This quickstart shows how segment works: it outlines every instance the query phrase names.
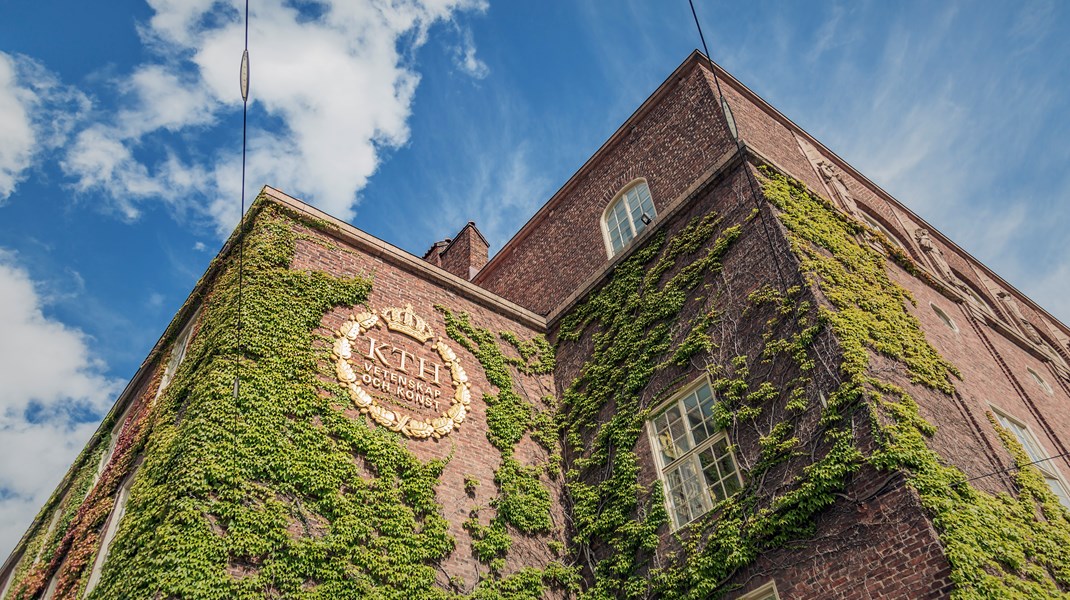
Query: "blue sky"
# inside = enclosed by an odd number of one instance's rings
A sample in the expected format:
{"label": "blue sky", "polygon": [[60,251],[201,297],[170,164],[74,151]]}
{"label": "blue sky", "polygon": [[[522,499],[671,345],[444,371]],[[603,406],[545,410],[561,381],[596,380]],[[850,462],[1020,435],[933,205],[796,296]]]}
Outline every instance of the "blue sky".
{"label": "blue sky", "polygon": [[[100,4],[62,0],[0,0],[0,466],[0,556],[6,556],[239,218],[241,107],[236,76],[242,43],[239,4],[212,0],[117,0]],[[699,43],[686,1],[511,2],[471,0],[317,1],[252,0],[249,196],[270,183],[415,254],[474,219],[497,250]],[[1070,320],[1070,206],[1070,83],[1070,5],[1062,2],[729,2],[697,1],[714,59],[824,143],[1065,322]]]}

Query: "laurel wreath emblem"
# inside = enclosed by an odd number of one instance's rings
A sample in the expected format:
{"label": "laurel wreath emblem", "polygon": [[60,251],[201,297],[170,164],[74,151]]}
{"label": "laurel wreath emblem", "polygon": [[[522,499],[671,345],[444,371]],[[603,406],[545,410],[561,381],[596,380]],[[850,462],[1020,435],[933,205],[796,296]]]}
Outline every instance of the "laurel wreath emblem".
{"label": "laurel wreath emblem", "polygon": [[454,351],[440,340],[435,338],[429,326],[419,318],[422,335],[411,333],[404,327],[396,327],[388,323],[390,329],[401,332],[422,343],[430,341],[446,367],[450,369],[454,392],[450,406],[441,416],[427,420],[415,418],[385,407],[376,398],[361,387],[359,378],[349,361],[353,354],[352,343],[365,332],[382,325],[397,314],[412,315],[410,306],[404,310],[392,308],[383,310],[381,316],[368,311],[350,316],[337,332],[332,352],[336,361],[336,374],[340,383],[347,388],[351,400],[361,413],[369,415],[377,424],[415,439],[438,438],[446,436],[462,424],[466,417],[471,401],[470,384],[466,373]]}

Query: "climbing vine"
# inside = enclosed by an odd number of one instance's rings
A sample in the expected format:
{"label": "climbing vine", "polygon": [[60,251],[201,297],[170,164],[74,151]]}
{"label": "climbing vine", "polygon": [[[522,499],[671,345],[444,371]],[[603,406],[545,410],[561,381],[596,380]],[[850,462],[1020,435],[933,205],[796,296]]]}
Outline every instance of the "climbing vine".
{"label": "climbing vine", "polygon": [[[53,583],[53,599],[76,598],[83,595],[89,571],[95,560],[100,544],[101,530],[114,506],[116,492],[128,474],[146,438],[150,400],[155,396],[162,371],[157,368],[157,373],[138,396],[132,399],[133,406],[129,420],[119,431],[108,463],[97,480],[97,468],[110,442],[110,434],[103,435],[95,446],[91,445],[82,455],[94,457],[82,462],[73,478],[71,487],[61,505],[63,512],[52,534],[55,544],[48,552],[40,554],[40,560],[25,563],[24,573],[8,593],[8,598],[24,600],[37,597]],[[114,414],[104,425],[111,426],[120,415]]]}
{"label": "climbing vine", "polygon": [[[715,243],[708,242],[719,223],[713,215],[694,220],[670,241],[658,235],[618,266],[601,288],[589,296],[562,321],[558,344],[588,343],[590,357],[565,393],[561,421],[568,450],[566,470],[574,529],[574,551],[588,562],[586,597],[717,598],[731,590],[732,576],[764,553],[811,537],[816,516],[836,502],[853,475],[864,467],[905,474],[936,527],[951,566],[954,598],[1052,597],[1068,590],[1070,534],[1066,513],[1006,431],[1000,433],[1021,468],[1014,477],[1020,493],[994,496],[971,487],[960,470],[943,462],[926,441],[936,430],[919,415],[916,402],[905,388],[875,374],[871,359],[876,354],[899,363],[908,382],[943,398],[953,393],[959,371],[928,343],[918,322],[905,308],[914,298],[887,275],[884,255],[858,239],[874,235],[793,180],[763,168],[762,188],[782,224],[804,280],[784,290],[767,285],[749,294],[743,317],[765,323],[758,350],[733,356],[715,330],[730,315],[716,304],[717,287],[707,283],[698,301],[707,301],[676,337],[672,324],[679,322],[698,283],[716,273],[739,228],[725,228]],[[677,550],[656,561],[653,553],[668,522],[657,485],[648,490],[639,483],[637,444],[650,405],[641,402],[656,370],[690,364],[704,356],[717,398],[715,420],[732,432],[777,408],[781,417],[767,425],[756,441],[757,455],[748,464],[743,489],[676,533]],[[819,362],[835,380],[810,441],[800,437],[799,419],[810,409]],[[825,331],[835,340],[833,357],[817,352]],[[774,493],[759,486],[774,471],[782,478]],[[921,272],[904,253],[890,257],[912,273]],[[862,437],[851,430],[859,414],[871,434]]]}
{"label": "climbing vine", "polygon": [[[419,461],[398,435],[345,412],[351,400],[331,376],[328,338],[320,329],[323,316],[336,307],[362,305],[371,289],[369,280],[290,269],[298,238],[294,221],[315,229],[317,225],[273,203],[260,201],[246,220],[241,352],[237,348],[233,325],[237,315],[238,265],[232,254],[222,260],[202,302],[199,328],[179,369],[151,409],[137,413],[137,427],[126,426],[111,466],[85,502],[64,538],[69,551],[55,554],[63,563],[55,598],[81,598],[107,516],[111,513],[118,487],[139,461],[126,510],[92,600],[112,598],[459,598],[463,595],[436,582],[440,565],[456,546],[435,494],[446,460]],[[550,496],[533,471],[505,452],[496,481],[502,491],[497,511],[503,521],[520,533],[549,531]],[[493,573],[473,588],[472,596],[485,599],[535,599],[550,585],[567,585],[571,570],[553,562],[541,569],[529,568],[504,576]],[[552,368],[552,353],[545,341],[511,338],[521,359],[508,362],[521,373],[544,373]],[[57,564],[34,569],[10,597],[27,598],[39,595]],[[497,445],[506,449],[515,433],[497,426]],[[235,394],[235,367],[240,365],[240,392]],[[512,410],[508,396],[499,404],[502,411]],[[495,381],[509,393],[509,381]]]}
{"label": "climbing vine", "polygon": [[[481,524],[477,509],[463,525],[473,535],[473,551],[478,560],[488,563],[493,573],[504,569],[504,558],[513,544],[510,528],[523,535],[547,534],[555,527],[551,517],[552,495],[539,477],[554,474],[558,457],[556,431],[545,430],[554,423],[547,414],[553,407],[552,401],[542,410],[523,398],[516,388],[510,368],[527,375],[553,373],[554,351],[542,336],[524,342],[511,332],[495,333],[472,324],[467,313],[455,314],[444,306],[437,306],[445,320],[447,334],[474,355],[480,363],[487,379],[497,390],[497,394],[485,394],[483,398],[487,408],[487,438],[501,453],[502,460],[493,477],[499,493],[491,503],[496,513],[487,525]],[[507,591],[520,597],[541,598],[547,585],[571,587],[575,579],[574,571],[558,563],[552,563],[544,569],[528,568],[507,578],[509,583],[491,581],[476,587],[475,597],[484,598],[492,590]],[[545,465],[522,465],[515,457],[515,449],[526,434],[543,446],[551,458]],[[515,348],[517,356],[507,355],[498,343],[499,338]]]}
{"label": "climbing vine", "polygon": [[88,447],[76,462],[77,466],[69,488],[58,504],[48,502],[36,518],[37,530],[29,539],[24,548],[22,558],[12,576],[12,584],[8,597],[12,598],[27,597],[31,590],[36,590],[44,585],[52,557],[58,554],[66,533],[77,516],[83,501],[89,493],[99,463],[111,438],[109,434],[102,437],[98,445]]}
{"label": "climbing vine", "polygon": [[911,382],[949,396],[960,373],[927,342],[917,320],[905,310],[904,303],[914,303],[907,291],[889,279],[881,256],[856,240],[862,228],[795,181],[763,168],[763,188],[770,201],[779,208],[791,242],[805,272],[815,281],[834,308],[821,311],[844,351],[840,368],[844,379],[836,395],[867,398],[872,411],[871,424],[880,446],[866,460],[880,469],[904,471],[933,520],[952,570],[953,599],[974,599],[1004,597],[1070,597],[1070,518],[1012,436],[993,422],[1019,468],[1013,477],[1018,488],[1017,498],[1005,493],[994,496],[972,487],[958,468],[946,464],[925,442],[936,430],[920,416],[915,400],[905,389],[874,375],[869,368],[871,351],[893,359],[906,367]]}
{"label": "climbing vine", "polygon": [[[929,344],[907,306],[914,298],[887,275],[886,257],[858,238],[874,235],[796,181],[763,168],[761,187],[782,225],[802,280],[748,290],[743,308],[731,307],[721,283],[723,266],[755,215],[729,226],[717,213],[694,218],[671,237],[657,232],[559,323],[557,344],[581,346],[587,359],[558,402],[551,394],[534,403],[522,395],[515,378],[552,374],[557,368],[554,349],[541,335],[529,340],[475,326],[468,315],[440,307],[449,337],[474,354],[497,393],[486,393],[487,439],[500,454],[490,507],[475,507],[463,526],[488,574],[471,586],[453,579],[450,590],[435,582],[439,566],[456,547],[435,492],[447,460],[420,461],[399,435],[344,413],[351,400],[330,373],[329,342],[317,329],[332,308],[364,304],[371,282],[291,269],[299,221],[314,229],[327,227],[261,201],[246,224],[242,345],[235,344],[238,272],[234,258],[224,258],[203,300],[199,329],[181,366],[152,406],[160,374],[149,384],[98,485],[92,485],[107,438],[83,455],[65,497],[48,505],[58,516],[52,529],[42,517],[24,549],[8,598],[36,598],[56,573],[55,599],[81,597],[119,486],[139,464],[124,519],[92,598],[327,598],[532,599],[585,584],[581,598],[717,598],[730,591],[733,576],[766,552],[808,540],[822,514],[863,467],[904,474],[935,526],[951,568],[954,599],[1070,596],[1070,518],[1011,433],[992,423],[1015,462],[1016,495],[982,493],[928,446],[935,429],[921,417],[913,393],[948,398],[961,374]],[[671,552],[663,552],[669,521],[660,484],[642,485],[638,444],[645,424],[665,393],[650,389],[657,375],[679,373],[661,388],[672,389],[700,364],[717,394],[713,418],[722,429],[758,431],[741,490],[671,536]],[[542,539],[561,560],[502,574],[517,535]],[[570,545],[558,543],[549,480],[563,474]],[[730,343],[732,318],[761,323],[751,346]],[[517,447],[528,438],[544,447],[549,460],[529,466],[517,459]],[[878,375],[872,365],[877,355],[901,367],[903,382]],[[906,254],[880,240],[891,259],[919,278],[923,274]],[[811,402],[819,390],[829,392],[820,410]],[[464,489],[471,496],[481,483],[466,476]],[[862,414],[867,436],[852,431]],[[235,366],[240,366],[240,393],[234,394]],[[835,339],[834,357],[818,351]],[[779,481],[773,494],[762,482]]]}
{"label": "climbing vine", "polygon": [[721,269],[722,259],[742,231],[739,225],[724,227],[720,217],[713,214],[692,220],[682,231],[666,241],[664,230],[617,267],[609,281],[562,320],[559,332],[559,344],[575,342],[594,325],[592,354],[578,378],[568,386],[563,397],[561,423],[569,454],[566,475],[572,521],[574,550],[588,566],[590,582],[584,598],[635,598],[649,595],[653,554],[659,543],[658,531],[668,522],[660,487],[649,488],[639,483],[639,463],[635,451],[647,414],[639,398],[655,373],[670,361],[681,362],[708,344],[705,330],[716,317],[704,312],[693,326],[683,348],[671,353],[677,317],[697,287]]}

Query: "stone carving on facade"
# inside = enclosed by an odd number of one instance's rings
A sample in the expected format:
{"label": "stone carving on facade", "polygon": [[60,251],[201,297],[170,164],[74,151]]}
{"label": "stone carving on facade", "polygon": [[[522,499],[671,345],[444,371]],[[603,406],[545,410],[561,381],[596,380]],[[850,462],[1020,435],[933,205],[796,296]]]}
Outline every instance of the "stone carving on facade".
{"label": "stone carving on facade", "polygon": [[862,215],[853,196],[849,190],[842,176],[837,168],[830,162],[823,158],[818,161],[817,166],[818,170],[825,182],[829,185],[841,207],[847,211],[850,215],[861,220]]}
{"label": "stone carving on facade", "polygon": [[1066,362],[1058,352],[1048,344],[1046,340],[1041,336],[1037,328],[1030,320],[1026,318],[1016,298],[1012,295],[1002,290],[997,293],[997,296],[1013,319],[1017,324],[1027,339],[1036,345],[1050,358],[1055,362],[1065,367],[1068,366]]}
{"label": "stone carving on facade", "polygon": [[942,250],[936,246],[929,234],[928,230],[924,228],[919,228],[915,230],[915,238],[924,254],[938,274],[947,282],[961,289],[964,285],[955,274],[943,254]]}
{"label": "stone carving on facade", "polygon": [[1057,327],[1047,320],[1043,321],[1052,337],[1056,340],[1063,354],[1070,353],[1070,338]]}
{"label": "stone carving on facade", "polygon": [[1054,341],[1054,350],[1062,360],[1056,361],[1070,370],[1070,365],[1066,361],[1070,356],[1070,339],[1049,321],[1041,317],[1041,323],[1050,337],[1046,338]]}
{"label": "stone carving on facade", "polygon": [[1035,327],[1024,315],[1016,299],[1010,293],[1000,290],[997,295],[1006,308],[1008,312],[1017,323],[1027,338],[1034,343],[1039,345],[1043,343],[1043,339],[1039,334]]}
{"label": "stone carving on facade", "polygon": [[836,167],[829,161],[811,144],[803,136],[795,135],[796,142],[814,170],[818,173],[825,184],[827,190],[833,201],[855,218],[863,218],[853,197]]}
{"label": "stone carving on facade", "polygon": [[954,272],[940,248],[933,241],[927,229],[918,227],[915,231],[915,238],[924,255],[938,275],[948,283],[963,293],[972,305],[989,315],[993,314],[991,308]]}

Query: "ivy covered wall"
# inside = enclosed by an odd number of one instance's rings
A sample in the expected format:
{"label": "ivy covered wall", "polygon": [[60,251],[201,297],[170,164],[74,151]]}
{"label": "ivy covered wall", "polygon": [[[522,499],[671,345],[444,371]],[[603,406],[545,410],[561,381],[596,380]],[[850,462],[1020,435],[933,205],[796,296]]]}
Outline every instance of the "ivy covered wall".
{"label": "ivy covered wall", "polygon": [[[119,486],[134,476],[127,510],[92,598],[716,598],[746,591],[776,576],[782,593],[849,597],[864,586],[919,598],[1060,597],[1070,589],[1070,520],[1012,436],[992,423],[1019,467],[1011,489],[998,495],[979,490],[929,446],[935,427],[923,419],[917,405],[951,398],[961,374],[930,345],[908,308],[914,298],[887,275],[888,257],[918,274],[909,257],[787,176],[765,167],[759,173],[736,169],[706,186],[553,326],[549,340],[438,289],[405,287],[413,275],[376,267],[374,258],[345,246],[331,224],[301,216],[271,201],[258,201],[246,223],[241,349],[235,339],[239,274],[234,254],[224,256],[199,298],[198,326],[185,359],[159,396],[160,366],[139,392],[100,481],[93,483],[109,439],[101,437],[80,458],[63,493],[50,502],[28,537],[7,598],[36,599],[52,584],[55,598],[82,598]],[[353,308],[392,300],[420,302],[480,382],[471,417],[455,437],[415,442],[367,421],[334,377],[330,356],[333,328]],[[645,427],[656,408],[699,377],[716,392],[715,419],[729,434],[744,488],[698,519],[673,532]],[[235,368],[241,368],[240,394],[233,393]]]}
{"label": "ivy covered wall", "polygon": [[[960,372],[933,349],[908,307],[913,297],[887,276],[886,253],[915,274],[921,271],[889,242],[846,216],[795,181],[766,167],[755,179],[774,211],[742,217],[748,191],[740,176],[707,196],[703,206],[634,253],[560,322],[557,332],[563,404],[566,470],[575,548],[586,582],[583,598],[710,598],[753,587],[777,575],[782,591],[848,597],[864,588],[891,596],[974,598],[1056,597],[1068,590],[1069,517],[1005,431],[1002,439],[1021,467],[1012,493],[993,495],[978,490],[926,444],[936,428],[920,417],[915,396],[929,402],[949,401]],[[744,472],[744,489],[696,521],[672,534],[644,427],[656,407],[684,383],[704,373],[718,393],[716,415],[729,434]],[[777,219],[772,236],[760,217]],[[747,278],[761,272],[765,285]],[[785,275],[774,272],[774,255]],[[875,369],[872,357],[886,361]]]}
{"label": "ivy covered wall", "polygon": [[[159,398],[134,413],[111,465],[83,503],[80,498],[108,440],[88,451],[73,479],[71,502],[59,506],[74,519],[57,525],[62,540],[54,558],[21,570],[8,598],[38,598],[58,570],[54,599],[82,597],[118,487],[133,473],[129,502],[92,598],[541,598],[563,593],[574,584],[574,571],[551,557],[564,555],[560,520],[550,516],[558,504],[549,484],[556,475],[556,459],[530,463],[531,454],[513,451],[522,440],[534,439],[548,457],[558,454],[554,422],[520,393],[517,381],[547,375],[554,365],[552,348],[538,336],[483,328],[467,314],[443,305],[437,317],[449,325],[438,332],[466,356],[466,369],[489,380],[473,403],[486,406],[487,428],[478,429],[485,445],[498,451],[477,458],[494,466],[492,478],[464,483],[491,500],[480,507],[473,497],[462,506],[443,506],[442,474],[463,449],[444,441],[409,440],[350,410],[352,399],[333,377],[325,316],[364,305],[375,283],[373,276],[336,276],[321,270],[292,268],[298,241],[312,241],[330,254],[347,251],[330,240],[331,226],[293,213],[273,202],[259,201],[246,223],[240,352],[234,330],[238,307],[238,264],[235,252],[223,257],[216,277],[207,283],[197,329],[185,359]],[[469,562],[483,564],[478,577],[467,579],[447,575],[460,535],[471,537]],[[442,458],[422,459],[412,450],[419,444],[438,444]],[[543,552],[517,554],[516,545],[539,536]],[[30,550],[56,540],[33,537]],[[234,374],[240,365],[240,391],[235,397]],[[143,398],[155,398],[155,383]]]}

